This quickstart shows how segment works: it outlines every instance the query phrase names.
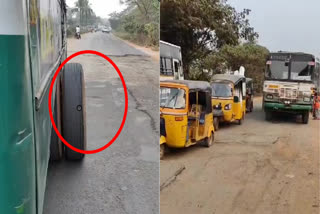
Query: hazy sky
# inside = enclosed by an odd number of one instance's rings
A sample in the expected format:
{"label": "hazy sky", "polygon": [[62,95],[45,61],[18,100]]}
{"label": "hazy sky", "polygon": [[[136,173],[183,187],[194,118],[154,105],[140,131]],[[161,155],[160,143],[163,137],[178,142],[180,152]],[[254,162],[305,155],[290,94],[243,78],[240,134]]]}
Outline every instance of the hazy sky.
{"label": "hazy sky", "polygon": [[[108,15],[113,12],[115,11],[119,12],[126,8],[126,6],[121,4],[119,0],[89,0],[89,3],[91,3],[91,7],[97,16],[99,16],[103,18],[108,18]],[[74,3],[78,0],[66,0],[67,5],[71,7],[74,7]]]}
{"label": "hazy sky", "polygon": [[277,51],[281,50],[286,51],[301,51],[315,54],[315,55],[320,56],[320,0],[238,0],[229,0],[230,4],[235,7],[238,11],[244,8],[252,9],[251,15],[249,16],[251,25],[253,26],[260,35],[259,44],[264,45],[272,51]]}

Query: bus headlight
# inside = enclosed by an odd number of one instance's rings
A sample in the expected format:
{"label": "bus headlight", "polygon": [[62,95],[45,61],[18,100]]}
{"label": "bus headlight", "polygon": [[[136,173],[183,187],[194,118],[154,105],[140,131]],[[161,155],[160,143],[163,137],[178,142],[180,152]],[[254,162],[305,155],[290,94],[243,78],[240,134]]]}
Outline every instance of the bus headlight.
{"label": "bus headlight", "polygon": [[226,110],[230,110],[231,108],[231,104],[226,104],[224,108]]}

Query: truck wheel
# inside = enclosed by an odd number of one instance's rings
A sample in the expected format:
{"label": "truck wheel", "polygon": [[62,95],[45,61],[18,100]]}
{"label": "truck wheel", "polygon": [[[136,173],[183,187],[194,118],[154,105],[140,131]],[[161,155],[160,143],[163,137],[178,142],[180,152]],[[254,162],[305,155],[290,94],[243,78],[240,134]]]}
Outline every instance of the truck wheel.
{"label": "truck wheel", "polygon": [[[65,65],[62,83],[62,134],[64,138],[68,143],[77,148],[82,150],[86,150],[86,118],[85,95],[85,88],[83,72],[82,66],[78,63],[69,63]],[[65,151],[65,155],[66,159],[71,160],[80,160],[84,158],[84,154],[79,153],[72,150],[66,147]]]}
{"label": "truck wheel", "polygon": [[219,118],[218,117],[214,117],[213,121],[214,119],[213,123],[214,121],[214,127],[215,131],[218,131],[219,129]]}
{"label": "truck wheel", "polygon": [[[52,126],[51,133],[50,152],[50,161],[58,161],[62,159],[63,155],[63,145],[59,138],[58,137],[53,127]],[[60,90],[58,89],[57,89],[54,105],[54,114],[53,112],[54,121],[59,131],[60,130],[61,130],[59,122],[61,122],[56,118],[58,118],[57,113],[58,115],[58,107],[57,96],[61,95],[60,94],[58,91]],[[60,84],[57,84],[57,88],[59,88],[58,87]],[[58,79],[59,80],[58,78],[57,83],[58,83]]]}
{"label": "truck wheel", "polygon": [[302,116],[303,124],[308,124],[309,120],[309,111],[307,111],[303,113]]}
{"label": "truck wheel", "polygon": [[210,137],[207,138],[204,143],[204,146],[209,148],[210,147],[213,145],[215,139],[214,138],[214,132],[211,132],[211,133]]}
{"label": "truck wheel", "polygon": [[272,119],[272,112],[271,111],[265,110],[265,120],[267,121],[271,121]]}
{"label": "truck wheel", "polygon": [[165,152],[165,146],[166,145],[162,144],[160,146],[160,160],[162,160],[164,156]]}

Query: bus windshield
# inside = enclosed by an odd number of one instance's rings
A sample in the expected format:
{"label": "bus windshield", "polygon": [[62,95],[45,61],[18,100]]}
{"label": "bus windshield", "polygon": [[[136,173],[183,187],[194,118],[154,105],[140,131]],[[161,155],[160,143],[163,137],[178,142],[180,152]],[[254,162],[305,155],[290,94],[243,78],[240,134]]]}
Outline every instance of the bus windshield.
{"label": "bus windshield", "polygon": [[294,80],[298,80],[311,81],[311,77],[313,69],[313,66],[311,66],[305,61],[294,61],[292,62],[291,71],[291,77],[290,79]]}
{"label": "bus windshield", "polygon": [[232,97],[232,88],[230,84],[224,83],[216,83],[212,84],[212,96],[215,97]]}
{"label": "bus windshield", "polygon": [[161,87],[160,90],[160,107],[164,108],[179,109],[184,109],[186,106],[186,95],[185,90],[176,88]]}
{"label": "bus windshield", "polygon": [[285,62],[287,61],[279,61],[273,60],[275,61],[269,61],[268,65],[267,66],[266,75],[265,73],[266,78],[283,80],[287,80],[289,77],[289,68],[288,63]]}
{"label": "bus windshield", "polygon": [[314,68],[314,66],[311,66],[309,62],[307,61],[298,60],[284,61],[277,60],[267,61],[267,68],[265,74],[266,79],[281,80],[305,81],[311,81]]}

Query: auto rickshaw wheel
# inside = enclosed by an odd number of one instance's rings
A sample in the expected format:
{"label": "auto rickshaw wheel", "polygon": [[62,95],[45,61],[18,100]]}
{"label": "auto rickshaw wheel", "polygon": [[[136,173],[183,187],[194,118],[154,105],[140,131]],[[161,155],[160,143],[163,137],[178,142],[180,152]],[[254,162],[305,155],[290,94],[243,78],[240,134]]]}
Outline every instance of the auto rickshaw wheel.
{"label": "auto rickshaw wheel", "polygon": [[165,144],[161,144],[160,147],[160,159],[161,161],[164,157],[165,151]]}
{"label": "auto rickshaw wheel", "polygon": [[211,132],[211,133],[210,137],[207,138],[204,143],[204,146],[208,147],[208,148],[212,146],[214,142],[214,132]]}
{"label": "auto rickshaw wheel", "polygon": [[214,124],[214,128],[216,132],[217,131],[219,130],[219,118],[218,117],[214,117],[214,122],[213,120]]}
{"label": "auto rickshaw wheel", "polygon": [[[74,147],[78,149],[85,150],[86,148],[86,116],[85,93],[85,87],[83,71],[81,64],[77,63],[69,63],[65,65],[62,83],[62,134],[65,140]],[[66,159],[71,160],[83,160],[84,154],[76,152],[66,146],[65,151],[65,155]]]}

